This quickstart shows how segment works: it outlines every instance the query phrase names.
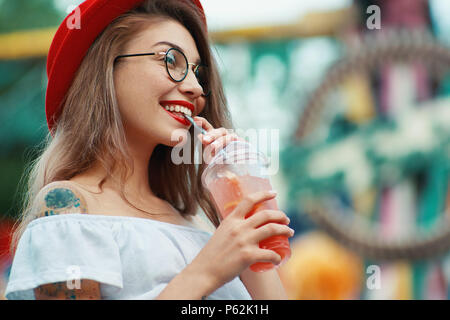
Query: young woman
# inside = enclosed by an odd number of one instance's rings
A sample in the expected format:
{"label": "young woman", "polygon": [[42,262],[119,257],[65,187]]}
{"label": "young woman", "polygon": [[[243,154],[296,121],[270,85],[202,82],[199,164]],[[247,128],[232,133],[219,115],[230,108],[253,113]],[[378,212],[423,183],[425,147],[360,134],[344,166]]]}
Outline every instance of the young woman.
{"label": "young woman", "polygon": [[[264,192],[252,194],[245,198],[227,218],[221,222],[199,179],[206,164],[174,163],[171,159],[171,150],[181,141],[173,136],[173,132],[183,132],[185,141],[194,133],[193,129],[180,113],[189,113],[207,133],[192,138],[199,140],[214,153],[229,142],[239,138],[225,129],[231,125],[222,86],[208,40],[206,22],[201,4],[196,0],[87,0],[65,19],[56,34],[49,51],[47,70],[49,78],[46,100],[46,110],[49,132],[46,146],[29,173],[28,191],[20,224],[14,235],[13,248],[15,255],[6,292],[7,299],[283,299],[286,295],[275,270],[262,273],[253,272],[247,268],[255,262],[267,261],[278,265],[281,256],[272,251],[259,248],[258,242],[272,235],[293,236],[287,216],[281,211],[264,211],[245,220],[245,215],[259,202],[273,198],[274,194]],[[201,229],[195,219],[199,205],[216,229],[212,233]]]}

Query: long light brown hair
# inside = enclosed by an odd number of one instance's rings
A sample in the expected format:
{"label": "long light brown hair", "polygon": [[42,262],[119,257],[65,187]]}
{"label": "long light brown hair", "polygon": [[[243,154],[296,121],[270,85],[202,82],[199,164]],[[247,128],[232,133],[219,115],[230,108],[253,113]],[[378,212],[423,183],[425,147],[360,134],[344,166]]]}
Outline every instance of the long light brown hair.
{"label": "long light brown hair", "polygon": [[[97,161],[101,163],[108,173],[98,184],[101,191],[103,183],[111,177],[115,169],[120,169],[120,177],[119,181],[121,196],[128,204],[142,211],[129,202],[124,193],[124,187],[128,178],[133,173],[133,163],[128,151],[121,117],[116,99],[113,77],[114,58],[123,53],[122,50],[130,39],[159,18],[170,18],[179,22],[187,28],[195,40],[201,59],[208,67],[212,92],[207,98],[205,107],[200,115],[205,118],[215,127],[232,128],[231,120],[215,60],[211,50],[207,32],[196,6],[189,1],[179,0],[146,0],[137,8],[118,17],[99,35],[86,54],[65,97],[61,113],[53,129],[49,132],[38,157],[27,166],[21,181],[25,181],[23,207],[18,221],[19,225],[14,232],[11,247],[13,253],[20,238],[29,222],[38,217],[36,210],[37,202],[36,196],[43,187],[52,182],[70,179],[90,168]],[[183,164],[175,165],[171,160],[171,147],[159,144],[154,150],[148,165],[149,169],[149,184],[155,195],[168,202],[184,216],[195,215],[200,206],[213,225],[217,227],[219,223],[218,215],[201,182],[201,175],[207,164],[201,163],[197,167],[193,164]],[[194,147],[192,143],[191,163],[194,163]],[[190,135],[194,136],[192,127]]]}

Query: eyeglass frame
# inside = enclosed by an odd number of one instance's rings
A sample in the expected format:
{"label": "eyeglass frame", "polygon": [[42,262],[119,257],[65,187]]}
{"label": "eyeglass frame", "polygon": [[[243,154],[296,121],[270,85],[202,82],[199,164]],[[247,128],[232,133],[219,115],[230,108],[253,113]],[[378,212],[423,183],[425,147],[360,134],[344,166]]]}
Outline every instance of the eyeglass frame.
{"label": "eyeglass frame", "polygon": [[[200,84],[198,80],[198,78],[196,74],[196,70],[201,66],[205,68],[209,68],[206,65],[202,64],[189,63],[185,54],[180,50],[172,47],[173,48],[169,48],[166,52],[160,51],[162,52],[143,53],[135,54],[128,54],[116,56],[114,60],[114,64],[119,59],[127,57],[144,56],[160,54],[164,54],[164,60],[166,68],[166,70],[169,76],[173,81],[177,82],[181,82],[187,77],[189,70],[189,66],[192,66],[191,65],[195,67],[193,71],[198,83]],[[182,54],[186,62],[186,69],[187,71],[184,76],[181,80],[177,80],[173,78],[169,70],[167,63],[167,55],[171,50],[175,50]],[[202,93],[202,96],[207,97],[211,94],[211,89],[209,89],[208,93]],[[203,88],[202,86],[202,90],[203,92]]]}

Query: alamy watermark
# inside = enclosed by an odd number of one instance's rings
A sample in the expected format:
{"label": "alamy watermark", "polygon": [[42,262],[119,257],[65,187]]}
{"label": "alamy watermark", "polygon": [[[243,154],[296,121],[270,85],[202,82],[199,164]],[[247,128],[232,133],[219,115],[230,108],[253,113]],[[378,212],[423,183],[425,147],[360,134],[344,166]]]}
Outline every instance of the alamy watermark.
{"label": "alamy watermark", "polygon": [[371,15],[366,19],[366,25],[369,30],[380,29],[381,29],[381,10],[379,6],[375,5],[371,5],[367,7],[366,12],[366,13]]}
{"label": "alamy watermark", "polygon": [[76,289],[81,289],[81,270],[80,266],[75,265],[71,265],[66,268],[67,279],[66,284],[67,289],[73,290]]}
{"label": "alamy watermark", "polygon": [[369,265],[366,270],[366,274],[371,275],[367,277],[366,284],[367,289],[372,290],[377,290],[381,289],[381,268],[377,265]]}
{"label": "alamy watermark", "polygon": [[[175,164],[200,164],[204,163],[209,164],[217,154],[227,147],[227,152],[236,144],[229,144],[236,140],[248,143],[251,147],[252,151],[262,153],[265,160],[267,160],[266,164],[262,169],[264,175],[274,175],[279,171],[280,138],[279,129],[227,129],[227,134],[228,140],[218,139],[212,143],[204,147],[197,137],[200,132],[194,130],[194,137],[191,137],[190,132],[184,129],[177,129],[172,132],[171,141],[175,141],[179,143],[173,147],[171,154],[171,161]],[[256,164],[258,160],[254,157],[241,157],[237,156],[232,162],[225,160],[225,164]],[[192,157],[192,149],[196,153]],[[220,159],[216,163],[221,163]],[[232,139],[233,137],[238,139]]]}
{"label": "alamy watermark", "polygon": [[71,14],[67,17],[66,24],[67,28],[71,30],[74,29],[81,29],[81,11],[79,7],[80,6],[71,5],[67,8],[66,13]]}

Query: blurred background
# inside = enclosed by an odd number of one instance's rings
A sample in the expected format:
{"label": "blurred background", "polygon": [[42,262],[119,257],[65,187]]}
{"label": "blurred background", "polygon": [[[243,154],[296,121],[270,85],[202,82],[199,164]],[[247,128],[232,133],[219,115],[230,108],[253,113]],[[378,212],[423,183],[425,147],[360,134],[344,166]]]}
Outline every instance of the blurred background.
{"label": "blurred background", "polygon": [[[264,150],[272,160],[279,158],[279,170],[272,178],[272,186],[277,190],[280,209],[288,214],[296,234],[291,240],[292,258],[278,270],[291,299],[448,299],[450,294],[450,191],[448,187],[450,146],[450,0],[380,0],[376,1],[338,0],[230,0],[226,1],[202,0],[208,21],[213,48],[222,76],[235,128],[276,130],[280,139],[277,151]],[[54,32],[65,16],[82,1],[70,0],[0,0],[0,298],[6,284],[12,259],[8,251],[11,230],[20,208],[22,176],[27,166],[34,158],[47,129],[44,110],[46,80],[46,57]]]}

